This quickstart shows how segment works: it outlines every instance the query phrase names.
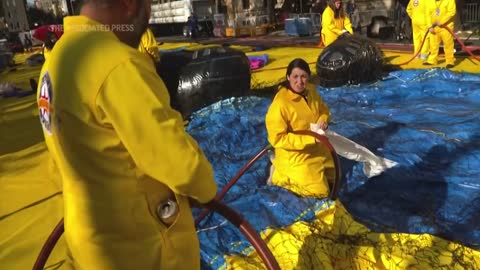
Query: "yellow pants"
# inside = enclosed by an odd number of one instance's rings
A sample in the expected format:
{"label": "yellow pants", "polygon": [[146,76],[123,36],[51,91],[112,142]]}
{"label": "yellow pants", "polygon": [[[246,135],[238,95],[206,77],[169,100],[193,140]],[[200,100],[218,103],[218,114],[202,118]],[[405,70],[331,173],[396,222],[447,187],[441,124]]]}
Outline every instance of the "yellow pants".
{"label": "yellow pants", "polygon": [[419,55],[418,56],[423,59],[427,59],[427,58],[429,51],[429,36],[431,35],[428,35],[422,47],[420,48],[426,32],[429,28],[422,24],[413,24],[412,26],[413,36],[414,54],[415,54],[420,51]]}
{"label": "yellow pants", "polygon": [[301,196],[308,197],[314,197],[321,198],[328,197],[330,191],[330,187],[333,186],[335,178],[335,169],[333,159],[331,155],[325,147],[319,147],[315,153],[301,163],[282,159],[277,157],[272,161],[274,168],[272,179],[273,184],[287,189]]}
{"label": "yellow pants", "polygon": [[442,28],[436,27],[435,29],[435,33],[433,34],[430,33],[430,54],[427,61],[430,64],[436,65],[438,62],[438,56],[440,43],[443,42],[445,55],[446,65],[454,65],[455,61],[454,54],[454,41],[453,37],[447,30]]}

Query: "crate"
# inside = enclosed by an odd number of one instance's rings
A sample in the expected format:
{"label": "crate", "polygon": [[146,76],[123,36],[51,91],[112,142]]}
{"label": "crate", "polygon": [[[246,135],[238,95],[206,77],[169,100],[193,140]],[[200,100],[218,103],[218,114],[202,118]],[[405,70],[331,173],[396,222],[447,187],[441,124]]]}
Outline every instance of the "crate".
{"label": "crate", "polygon": [[245,27],[239,27],[235,28],[237,29],[237,36],[250,36],[251,34],[251,27],[247,27],[249,26]]}
{"label": "crate", "polygon": [[251,36],[257,36],[266,35],[267,33],[267,26],[255,26],[257,27],[252,27]]}
{"label": "crate", "polygon": [[297,27],[298,35],[301,36],[311,36],[313,32],[313,26],[312,19],[310,18],[299,17],[301,18],[297,19]]}
{"label": "crate", "polygon": [[313,33],[313,26],[311,18],[289,18],[285,20],[285,32],[286,32],[288,36],[311,36]]}
{"label": "crate", "polygon": [[258,26],[265,25],[269,23],[267,15],[261,15],[257,16],[251,16],[247,18],[251,26]]}
{"label": "crate", "polygon": [[226,36],[229,37],[238,37],[247,36],[251,36],[251,27],[234,27],[236,28],[231,27],[227,27],[225,31]]}
{"label": "crate", "polygon": [[235,28],[229,27],[228,26],[225,30],[225,35],[228,37],[233,37],[237,36],[235,34]]}
{"label": "crate", "polygon": [[284,20],[285,27],[285,31],[288,36],[298,36],[298,33],[296,19],[294,18],[288,18]]}

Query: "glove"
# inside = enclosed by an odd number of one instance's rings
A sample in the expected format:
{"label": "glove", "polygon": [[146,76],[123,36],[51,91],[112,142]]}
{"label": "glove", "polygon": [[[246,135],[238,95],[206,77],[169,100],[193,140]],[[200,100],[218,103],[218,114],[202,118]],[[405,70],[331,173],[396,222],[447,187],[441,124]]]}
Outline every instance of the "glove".
{"label": "glove", "polygon": [[339,37],[343,37],[341,38],[347,37],[351,35],[348,31],[344,29],[344,31],[343,29]]}

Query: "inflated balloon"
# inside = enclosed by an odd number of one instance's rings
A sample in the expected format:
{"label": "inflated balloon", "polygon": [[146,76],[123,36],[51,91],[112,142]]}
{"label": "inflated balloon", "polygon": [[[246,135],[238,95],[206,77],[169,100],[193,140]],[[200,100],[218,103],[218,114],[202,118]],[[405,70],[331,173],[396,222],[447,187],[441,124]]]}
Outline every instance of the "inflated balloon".
{"label": "inflated balloon", "polygon": [[317,60],[316,67],[320,85],[326,87],[334,87],[349,84],[354,84],[373,81],[381,78],[383,71],[383,61],[384,57],[382,52],[373,41],[361,36],[345,34],[339,37],[336,41],[325,48],[319,56]]}
{"label": "inflated balloon", "polygon": [[175,110],[180,111],[180,106],[176,98],[179,83],[180,73],[183,67],[192,61],[193,51],[180,50],[182,51],[176,51],[160,52],[160,62],[156,65],[157,72],[162,79],[169,93],[170,97],[170,104]]}
{"label": "inflated balloon", "polygon": [[181,70],[177,92],[174,98],[179,106],[179,110],[186,119],[192,112],[226,98],[246,95],[250,89],[250,63],[245,53],[237,50],[226,47],[214,47],[200,50],[194,52],[192,61],[185,65]]}

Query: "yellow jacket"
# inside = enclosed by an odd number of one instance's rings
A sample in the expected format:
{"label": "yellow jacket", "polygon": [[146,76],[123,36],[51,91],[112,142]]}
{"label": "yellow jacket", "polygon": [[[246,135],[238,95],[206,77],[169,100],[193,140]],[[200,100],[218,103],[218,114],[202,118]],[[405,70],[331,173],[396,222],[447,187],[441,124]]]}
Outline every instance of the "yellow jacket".
{"label": "yellow jacket", "polygon": [[[110,31],[93,31],[102,27],[98,23],[83,16],[71,16],[64,19],[65,33],[55,46],[55,50],[42,68],[38,92],[38,102],[41,120],[47,145],[59,168],[62,177],[65,214],[65,238],[76,268],[89,270],[154,269],[199,269],[199,245],[187,196],[204,203],[212,199],[217,194],[211,166],[195,141],[185,132],[181,115],[170,107],[169,95],[152,62],[149,58],[123,43]],[[173,224],[169,226],[163,224],[157,216],[156,209],[160,202],[173,197],[177,200],[180,210]]]}
{"label": "yellow jacket", "polygon": [[312,85],[308,85],[306,90],[306,101],[302,95],[283,87],[280,88],[268,110],[266,117],[266,126],[268,134],[268,140],[275,150],[275,157],[273,161],[275,169],[272,179],[273,183],[277,185],[282,186],[298,194],[306,196],[317,196],[322,197],[328,195],[328,183],[324,173],[325,169],[333,168],[333,161],[331,156],[327,149],[320,144],[315,144],[315,138],[307,135],[297,135],[289,131],[310,130],[310,123],[317,123],[320,119],[327,123],[330,117],[329,107],[322,101],[320,96]]}
{"label": "yellow jacket", "polygon": [[430,26],[436,23],[439,25],[445,25],[453,31],[454,27],[454,23],[456,12],[456,5],[455,0],[428,0],[428,8],[427,6],[429,16],[427,16],[427,25]]}
{"label": "yellow jacket", "polygon": [[156,62],[160,62],[159,49],[158,44],[153,33],[150,28],[147,28],[147,29],[143,35],[142,35],[140,43],[138,49],[139,51],[148,55]]}
{"label": "yellow jacket", "polygon": [[333,9],[329,6],[327,6],[324,11],[322,15],[322,28],[321,33],[324,38],[325,47],[334,41],[337,37],[341,35],[343,30],[347,31],[351,34],[353,34],[352,26],[350,20],[345,13],[343,18],[334,19],[334,14],[335,16]]}
{"label": "yellow jacket", "polygon": [[[427,5],[428,7],[428,1],[432,1],[430,0],[410,0],[407,6],[406,11],[412,21],[412,24],[414,24],[422,26],[427,26],[427,22],[430,20],[427,20],[428,14]],[[428,25],[428,27],[430,26],[432,25]]]}

